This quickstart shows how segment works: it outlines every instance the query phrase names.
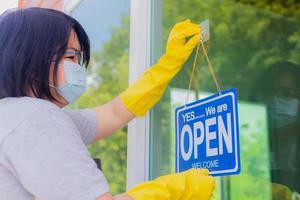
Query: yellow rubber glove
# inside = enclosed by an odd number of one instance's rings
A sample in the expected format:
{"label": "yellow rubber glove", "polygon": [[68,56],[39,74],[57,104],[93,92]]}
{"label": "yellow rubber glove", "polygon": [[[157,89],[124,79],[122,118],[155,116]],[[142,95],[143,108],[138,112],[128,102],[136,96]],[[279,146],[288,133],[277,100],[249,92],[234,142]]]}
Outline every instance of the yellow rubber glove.
{"label": "yellow rubber glove", "polygon": [[152,181],[141,184],[128,191],[127,194],[131,196],[135,200],[209,200],[212,195],[214,188],[215,183],[213,177],[209,176],[207,169],[192,169],[185,172],[176,174],[172,174],[160,177]]}
{"label": "yellow rubber glove", "polygon": [[[187,20],[176,24],[172,29],[169,36],[166,48],[166,53],[159,59],[158,63],[148,69],[142,76],[138,81],[133,84],[125,91],[120,95],[122,101],[129,111],[133,113],[137,116],[142,116],[159,100],[163,93],[166,87],[169,82],[178,72],[189,57],[193,50],[197,45],[200,39],[200,35],[201,29],[199,25],[191,23],[191,20]],[[186,40],[190,37],[191,37],[187,42]]]}
{"label": "yellow rubber glove", "polygon": [[281,184],[273,183],[272,184],[272,194],[273,200],[292,200],[292,191],[286,186]]}

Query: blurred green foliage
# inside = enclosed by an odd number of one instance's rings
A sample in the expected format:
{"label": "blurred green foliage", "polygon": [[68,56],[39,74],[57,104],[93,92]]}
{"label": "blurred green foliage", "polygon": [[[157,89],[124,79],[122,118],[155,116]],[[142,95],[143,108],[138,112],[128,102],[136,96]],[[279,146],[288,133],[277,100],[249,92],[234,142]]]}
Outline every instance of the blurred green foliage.
{"label": "blurred green foliage", "polygon": [[[175,23],[182,21],[188,18],[195,23],[199,23],[205,19],[209,19],[210,25],[210,39],[206,46],[213,65],[221,83],[222,89],[236,87],[239,92],[239,99],[247,101],[255,90],[254,85],[257,78],[267,67],[281,60],[289,60],[296,63],[300,63],[300,34],[299,19],[295,17],[287,17],[278,12],[268,10],[257,6],[231,0],[213,0],[209,1],[195,0],[191,0],[187,1],[183,0],[164,0],[163,17],[163,33],[164,43],[166,42],[169,31]],[[193,61],[195,54],[192,55],[181,71],[172,81],[160,103],[161,112],[153,115],[161,115],[161,120],[156,124],[151,125],[153,126],[160,124],[161,128],[160,138],[163,142],[162,148],[160,168],[160,173],[152,173],[158,175],[170,172],[171,159],[169,154],[172,142],[170,139],[170,89],[174,87],[186,89],[188,85],[191,74]],[[217,92],[216,88],[207,65],[201,55],[196,68],[196,74],[193,81],[192,89],[197,93],[200,91],[205,91],[213,93]],[[268,6],[267,1],[264,6]]]}
{"label": "blurred green foliage", "polygon": [[235,1],[240,2],[258,7],[263,9],[272,11],[288,17],[292,16],[296,17],[300,17],[300,2],[297,0],[237,0]]}
{"label": "blurred green foliage", "polygon": [[[210,25],[210,39],[206,45],[211,60],[223,89],[235,87],[239,90],[239,101],[249,102],[250,97],[256,92],[254,86],[259,75],[271,65],[279,61],[288,60],[300,64],[299,54],[300,50],[300,30],[299,23],[300,11],[296,2],[291,2],[294,6],[279,3],[275,1],[257,1],[254,5],[250,1],[216,0],[207,1],[197,0],[164,0],[163,17],[163,31],[164,44],[167,39],[169,31],[174,24],[189,18],[195,23],[199,23],[205,19],[209,19]],[[256,130],[250,129],[248,124],[252,124],[260,117],[266,116],[255,113],[251,116],[248,109],[255,109],[250,106],[240,115],[240,121],[248,117],[240,127],[241,135],[241,145],[242,175],[222,178],[222,199],[236,199],[259,200],[271,198],[269,167],[268,130],[264,129],[266,122],[255,125]],[[174,163],[173,154],[170,154],[170,149],[174,148],[171,133],[171,114],[170,95],[172,88],[178,88],[187,89],[191,73],[195,51],[181,71],[172,81],[159,104],[154,110],[153,116],[160,116],[160,120],[156,120],[150,127],[160,127],[158,137],[161,142],[161,153],[157,152],[156,148],[152,145],[153,154],[160,155],[158,166],[151,167],[153,177],[172,172]],[[192,87],[196,94],[202,91],[213,93],[217,92],[216,87],[205,60],[200,56],[196,69]],[[154,130],[151,134],[157,134]],[[152,144],[156,144],[155,139]]]}
{"label": "blurred green foliage", "polygon": [[[299,52],[300,48],[299,3],[295,1],[274,1],[212,0],[208,1],[198,0],[163,0],[163,36],[165,44],[169,31],[174,24],[187,18],[191,19],[197,24],[207,18],[210,20],[210,40],[207,45],[209,53],[221,82],[223,88],[238,87],[240,99],[247,100],[252,90],[255,79],[268,66],[280,60],[290,60],[300,64]],[[92,56],[90,76],[94,78],[92,84],[73,108],[83,108],[97,106],[110,101],[126,88],[128,84],[129,25],[129,17],[123,17],[121,26],[114,29],[110,40],[106,42],[100,52],[94,52]],[[103,170],[109,182],[113,193],[125,192],[126,174],[126,127],[111,137],[89,147],[92,156],[101,158],[103,165]],[[171,146],[170,135],[170,87],[162,99],[158,108],[159,112],[154,111],[154,117],[158,116],[162,144],[161,151],[161,162],[159,168],[159,174],[169,173],[172,165],[170,151]],[[193,89],[197,91],[203,91],[216,92],[215,86],[207,69],[206,63],[202,62],[197,69],[197,76],[193,83]],[[190,59],[179,74],[171,83],[171,87],[187,88],[188,82],[190,76],[192,59]],[[249,167],[258,154],[255,148],[256,143],[251,143],[253,150],[249,152]],[[247,180],[252,181],[252,177],[248,177]],[[248,187],[242,185],[239,187]]]}

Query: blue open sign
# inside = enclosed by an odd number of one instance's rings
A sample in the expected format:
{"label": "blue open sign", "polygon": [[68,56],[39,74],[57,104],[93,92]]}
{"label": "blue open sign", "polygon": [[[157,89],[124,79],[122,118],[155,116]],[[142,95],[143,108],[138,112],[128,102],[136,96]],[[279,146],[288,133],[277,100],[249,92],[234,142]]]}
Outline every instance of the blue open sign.
{"label": "blue open sign", "polygon": [[201,100],[199,100],[176,109],[176,123],[176,171],[179,172],[187,170],[191,168],[208,168],[211,175],[224,175],[239,174],[241,166],[240,161],[239,136],[238,110],[237,103],[237,91],[235,88],[224,91],[221,95],[217,94]]}

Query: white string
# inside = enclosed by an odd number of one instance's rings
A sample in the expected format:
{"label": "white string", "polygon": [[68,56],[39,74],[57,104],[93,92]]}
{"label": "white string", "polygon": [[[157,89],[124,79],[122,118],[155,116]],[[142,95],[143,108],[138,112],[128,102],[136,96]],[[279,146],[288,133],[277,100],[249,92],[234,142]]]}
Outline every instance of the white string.
{"label": "white string", "polygon": [[213,67],[208,56],[207,52],[205,48],[202,40],[200,40],[201,45],[205,56],[210,70],[210,72],[212,76],[218,91],[221,96],[221,88],[219,82],[217,78]]}
{"label": "white string", "polygon": [[201,39],[197,46],[195,57],[193,62],[193,66],[191,76],[189,82],[188,90],[187,95],[185,102],[185,106],[186,106],[189,100],[189,97],[191,89],[192,82],[195,70],[197,60],[200,44],[202,48],[206,59],[209,67],[209,69],[214,81],[219,94],[219,95],[223,94],[221,92],[221,88],[218,80],[213,67],[208,56],[207,52],[203,43],[203,40]]}
{"label": "white string", "polygon": [[197,46],[196,53],[194,58],[192,71],[189,83],[187,95],[185,102],[185,107],[186,105],[187,104],[189,100],[189,96],[191,88],[193,78],[196,64],[198,53],[200,45],[200,43],[198,43]]}

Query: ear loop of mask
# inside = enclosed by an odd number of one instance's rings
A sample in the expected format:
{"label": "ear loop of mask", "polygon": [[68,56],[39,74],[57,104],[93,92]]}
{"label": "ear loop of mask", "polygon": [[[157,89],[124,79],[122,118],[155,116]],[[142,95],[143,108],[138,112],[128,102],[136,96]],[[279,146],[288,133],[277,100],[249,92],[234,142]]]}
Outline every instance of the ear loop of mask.
{"label": "ear loop of mask", "polygon": [[[51,87],[57,89],[57,87],[51,84],[48,84],[50,88]],[[61,63],[56,64],[59,66],[63,66],[63,64]],[[54,61],[50,63],[56,63]]]}
{"label": "ear loop of mask", "polygon": [[[55,85],[49,84],[48,85],[48,86],[56,89],[58,87],[53,86]],[[40,80],[37,79],[35,79],[33,80],[38,82]]]}
{"label": "ear loop of mask", "polygon": [[188,90],[187,95],[185,102],[185,106],[186,106],[189,100],[190,91],[191,91],[192,82],[195,71],[196,64],[199,51],[199,49],[200,45],[201,45],[203,52],[208,64],[209,69],[215,84],[219,95],[222,95],[221,90],[221,88],[217,77],[214,69],[211,63],[205,47],[202,38],[202,34],[199,42],[198,42],[194,59],[192,71],[191,76],[189,82]]}
{"label": "ear loop of mask", "polygon": [[[51,84],[48,84],[48,86],[52,88],[57,89],[57,87]],[[52,64],[56,64],[56,61],[48,61],[48,63]],[[60,63],[57,64],[58,66],[63,64]]]}

